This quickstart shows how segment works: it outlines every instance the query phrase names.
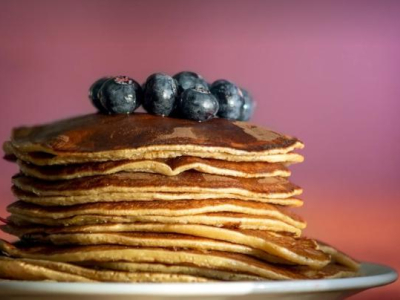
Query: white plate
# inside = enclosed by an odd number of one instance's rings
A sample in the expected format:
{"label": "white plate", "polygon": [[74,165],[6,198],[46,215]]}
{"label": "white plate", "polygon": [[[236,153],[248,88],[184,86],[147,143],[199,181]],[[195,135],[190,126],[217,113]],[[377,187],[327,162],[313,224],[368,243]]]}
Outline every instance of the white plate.
{"label": "white plate", "polygon": [[389,267],[377,264],[363,263],[361,269],[361,276],[356,278],[313,280],[283,281],[245,282],[201,283],[181,283],[173,284],[169,283],[161,284],[152,283],[140,284],[116,283],[68,283],[46,282],[0,281],[0,296],[1,300],[12,299],[45,299],[53,299],[60,300],[71,299],[75,300],[82,299],[98,299],[102,300],[109,299],[124,300],[128,299],[143,300],[180,299],[178,300],[188,299],[192,300],[205,299],[219,300],[224,299],[244,300],[271,299],[279,297],[279,299],[336,299],[345,297],[373,287],[385,285],[395,281],[398,276],[395,270]]}

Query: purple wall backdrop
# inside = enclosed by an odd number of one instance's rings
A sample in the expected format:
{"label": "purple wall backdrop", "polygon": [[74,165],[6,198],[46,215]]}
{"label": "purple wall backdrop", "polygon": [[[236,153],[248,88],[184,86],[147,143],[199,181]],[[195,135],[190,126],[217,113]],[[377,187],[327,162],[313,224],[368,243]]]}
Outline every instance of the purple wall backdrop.
{"label": "purple wall backdrop", "polygon": [[[400,73],[400,1],[173,1],[0,1],[0,141],[7,140],[12,126],[37,123],[94,111],[87,99],[87,89],[94,80],[104,75],[126,74],[142,82],[151,73],[161,71],[173,74],[182,70],[195,70],[211,81],[220,78],[227,78],[250,90],[259,103],[253,122],[298,136],[306,142],[305,163],[294,168],[294,180],[305,188],[305,207],[298,211],[309,223],[308,233],[340,247],[360,259],[376,261],[400,267],[399,253],[400,241],[392,235],[399,231],[400,194],[399,190],[400,144]],[[17,168],[7,162],[0,162],[0,213],[5,215],[5,206],[13,200],[10,191],[10,178]],[[395,285],[362,294],[359,299],[400,295],[399,285]]]}

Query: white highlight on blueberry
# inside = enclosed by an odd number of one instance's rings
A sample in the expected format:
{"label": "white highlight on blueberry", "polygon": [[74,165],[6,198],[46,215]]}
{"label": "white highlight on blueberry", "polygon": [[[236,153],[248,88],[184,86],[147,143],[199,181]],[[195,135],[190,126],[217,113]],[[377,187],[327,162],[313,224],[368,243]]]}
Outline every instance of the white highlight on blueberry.
{"label": "white highlight on blueberry", "polygon": [[132,102],[133,100],[133,95],[131,94],[124,96],[124,99],[128,102]]}

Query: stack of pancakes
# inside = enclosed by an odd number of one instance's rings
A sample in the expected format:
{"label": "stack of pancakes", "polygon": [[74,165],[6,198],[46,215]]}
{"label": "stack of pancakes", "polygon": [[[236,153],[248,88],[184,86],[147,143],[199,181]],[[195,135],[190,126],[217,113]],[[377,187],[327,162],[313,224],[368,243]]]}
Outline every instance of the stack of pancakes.
{"label": "stack of pancakes", "polygon": [[146,114],[120,115],[105,115],[95,114],[64,120],[40,126],[15,128],[4,148],[6,158],[18,163],[21,172],[13,177],[13,191],[18,200],[7,208],[11,214],[1,229],[20,238],[15,244],[0,240],[0,278],[9,279],[73,281],[196,282],[219,280],[274,280],[331,278],[355,276],[359,265],[346,255],[325,244],[300,236],[307,223],[288,208],[302,206],[302,201],[298,197],[302,190],[288,180],[290,173],[288,165],[303,161],[302,156],[292,151],[304,147],[298,139],[242,122],[216,119],[203,123],[180,119],[158,117]]}

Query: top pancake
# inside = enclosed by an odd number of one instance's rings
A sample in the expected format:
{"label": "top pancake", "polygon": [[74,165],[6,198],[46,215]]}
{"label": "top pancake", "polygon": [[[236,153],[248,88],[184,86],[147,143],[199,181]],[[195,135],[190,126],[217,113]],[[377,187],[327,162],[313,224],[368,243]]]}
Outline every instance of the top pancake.
{"label": "top pancake", "polygon": [[[302,142],[297,139],[244,122],[234,122],[224,119],[215,119],[202,123],[182,119],[164,118],[147,114],[135,114],[129,115],[108,115],[94,114],[77,117],[39,126],[27,127],[20,127],[13,130],[11,142],[5,145],[6,154],[14,154],[23,160],[44,165],[80,162],[131,159],[176,157],[184,155],[213,158],[235,161],[302,161],[302,156],[289,153],[295,149],[304,147]],[[39,156],[26,154],[39,152]]]}

